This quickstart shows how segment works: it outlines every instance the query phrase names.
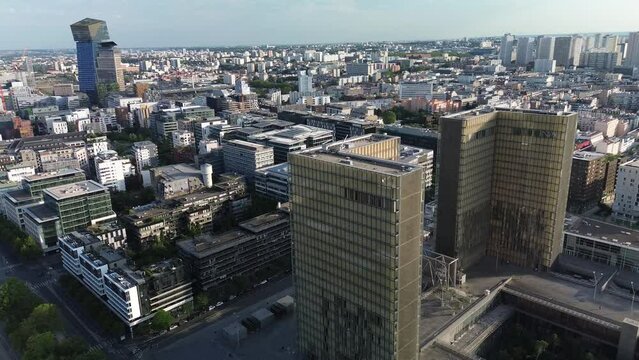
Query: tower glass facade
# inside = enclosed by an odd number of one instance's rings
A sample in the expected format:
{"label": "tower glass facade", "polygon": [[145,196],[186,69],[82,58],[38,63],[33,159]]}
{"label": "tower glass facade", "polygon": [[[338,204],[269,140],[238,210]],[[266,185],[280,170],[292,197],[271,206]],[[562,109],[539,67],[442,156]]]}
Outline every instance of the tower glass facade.
{"label": "tower glass facade", "polygon": [[297,299],[298,343],[303,359],[417,359],[419,350],[419,331],[423,210],[423,172],[420,167],[408,166],[396,162],[324,148],[289,155],[291,178],[291,227],[294,251],[294,281]]}
{"label": "tower glass facade", "polygon": [[438,207],[436,238],[437,251],[460,259],[462,266],[467,267],[477,262],[485,255],[497,256],[501,260],[528,267],[550,268],[561,250],[561,241],[570,177],[572,155],[577,119],[577,114],[516,110],[498,110],[485,112],[467,112],[444,118],[441,126],[442,130],[439,193],[441,200]]}

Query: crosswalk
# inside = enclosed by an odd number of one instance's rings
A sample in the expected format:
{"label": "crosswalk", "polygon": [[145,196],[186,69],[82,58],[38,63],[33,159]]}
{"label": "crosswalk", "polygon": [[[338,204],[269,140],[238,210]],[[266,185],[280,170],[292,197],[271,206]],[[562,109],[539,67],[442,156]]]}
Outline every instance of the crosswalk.
{"label": "crosswalk", "polygon": [[46,280],[42,280],[33,282],[29,282],[28,285],[31,290],[36,290],[47,286],[56,282],[56,279],[44,279]]}
{"label": "crosswalk", "polygon": [[132,359],[131,354],[129,350],[123,347],[116,347],[112,346],[117,343],[117,339],[110,339],[101,342],[90,347],[90,350],[100,350],[110,355],[109,358]]}

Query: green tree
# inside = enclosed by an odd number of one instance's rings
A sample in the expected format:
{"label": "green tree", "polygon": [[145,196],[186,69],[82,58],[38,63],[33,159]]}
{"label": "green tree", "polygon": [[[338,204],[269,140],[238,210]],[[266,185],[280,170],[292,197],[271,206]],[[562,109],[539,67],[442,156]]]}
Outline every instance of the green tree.
{"label": "green tree", "polygon": [[55,357],[58,359],[76,359],[88,351],[88,348],[85,342],[81,339],[77,337],[71,337],[60,340],[56,346],[55,353]]}
{"label": "green tree", "polygon": [[545,352],[548,347],[549,344],[546,341],[542,340],[537,340],[535,343],[534,348],[535,358],[536,360]]}
{"label": "green tree", "polygon": [[36,306],[41,303],[41,300],[31,292],[25,283],[15,278],[10,278],[0,286],[0,319],[5,319],[7,322],[7,330],[10,332],[18,326],[22,320],[27,318]]}
{"label": "green tree", "polygon": [[383,113],[382,116],[384,124],[391,124],[395,123],[397,119],[397,114],[396,116],[395,112],[389,110]]}
{"label": "green tree", "polygon": [[22,358],[24,360],[45,360],[54,359],[54,353],[56,346],[56,340],[54,334],[51,332],[46,332],[34,335],[29,338],[26,343],[26,348]]}
{"label": "green tree", "polygon": [[156,331],[160,331],[168,329],[175,321],[172,315],[168,312],[164,310],[158,310],[155,314],[151,321],[151,328]]}
{"label": "green tree", "polygon": [[54,332],[58,331],[62,329],[62,323],[58,312],[55,305],[46,303],[35,307],[29,317],[22,321],[16,330],[10,333],[10,338],[15,348],[19,351],[23,351],[25,348],[27,340],[31,336],[49,331]]}
{"label": "green tree", "polygon": [[199,293],[199,294],[195,296],[194,303],[196,309],[199,310],[204,310],[208,307],[209,303],[209,299],[206,293]]}

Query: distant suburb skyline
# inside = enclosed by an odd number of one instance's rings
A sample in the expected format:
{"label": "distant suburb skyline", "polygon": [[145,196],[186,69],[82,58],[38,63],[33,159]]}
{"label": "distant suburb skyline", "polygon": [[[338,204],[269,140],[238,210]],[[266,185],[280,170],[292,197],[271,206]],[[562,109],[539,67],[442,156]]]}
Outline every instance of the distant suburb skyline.
{"label": "distant suburb skyline", "polygon": [[547,34],[639,31],[639,1],[635,0],[408,0],[395,1],[367,0],[157,0],[0,0],[0,30],[4,35],[0,45],[0,49],[35,49],[74,48],[74,44],[69,25],[88,16],[107,21],[111,38],[121,47],[193,47],[271,44],[334,43],[341,42],[433,40],[467,37],[495,36],[509,32],[515,34]]}

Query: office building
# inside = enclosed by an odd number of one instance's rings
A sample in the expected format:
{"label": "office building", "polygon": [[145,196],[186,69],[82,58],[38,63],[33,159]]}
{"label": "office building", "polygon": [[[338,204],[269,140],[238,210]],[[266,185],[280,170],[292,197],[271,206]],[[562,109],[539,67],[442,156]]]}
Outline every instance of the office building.
{"label": "office building", "polygon": [[107,41],[100,43],[97,54],[97,73],[98,83],[111,85],[114,84],[119,91],[125,91],[125,86],[123,70],[121,62],[121,53],[120,49],[116,48],[117,44],[112,41]]}
{"label": "office building", "polygon": [[110,150],[97,154],[94,158],[96,179],[98,183],[116,191],[126,191],[125,179],[130,176],[134,175],[135,171],[131,163],[130,159],[119,157],[116,151]]}
{"label": "office building", "polygon": [[534,39],[530,37],[519,37],[517,40],[516,61],[516,64],[520,66],[526,66],[535,59],[533,59],[534,43]]}
{"label": "office building", "polygon": [[157,145],[150,141],[143,141],[139,142],[135,142],[133,145],[133,151],[136,163],[136,169],[138,174],[141,174],[143,169],[151,167],[156,167],[159,162]]}
{"label": "office building", "polygon": [[400,137],[402,145],[406,145],[425,149],[429,149],[433,151],[433,156],[436,160],[440,133],[430,129],[405,126],[394,124],[390,125],[387,125],[383,128],[379,130],[380,133]]}
{"label": "office building", "polygon": [[327,129],[333,131],[334,140],[342,140],[348,137],[353,137],[377,132],[379,122],[351,118],[340,116],[331,116],[303,111],[289,110],[285,110],[278,113],[278,119],[288,121],[297,124],[307,125],[318,128]]}
{"label": "office building", "polygon": [[203,234],[188,240],[177,242],[179,256],[183,259],[187,269],[193,276],[195,282],[200,289],[205,290],[216,287],[239,276],[248,276],[276,261],[282,260],[290,255],[291,249],[291,240],[288,214],[278,211],[271,213],[265,214],[240,223],[237,228],[217,235]]}
{"label": "office building", "polygon": [[404,82],[400,82],[399,89],[399,95],[401,100],[410,99],[424,99],[431,100],[433,97],[433,82],[406,82],[402,81]]}
{"label": "office building", "polygon": [[582,51],[584,47],[584,38],[580,36],[574,36],[572,39],[569,60],[569,64],[572,66],[580,66],[581,62]]}
{"label": "office building", "polygon": [[625,223],[633,225],[639,221],[639,204],[637,199],[639,199],[639,160],[631,160],[620,165],[617,176],[615,190],[615,198],[612,208],[614,218]]}
{"label": "office building", "polygon": [[87,94],[93,101],[97,101],[97,87],[98,83],[97,70],[97,59],[100,43],[109,39],[108,29],[105,21],[88,18],[82,20],[71,25],[71,30],[76,44],[79,90]]}
{"label": "office building", "polygon": [[602,202],[610,203],[614,196],[614,192],[618,160],[607,157],[605,154],[594,152],[580,151],[573,154],[568,201],[568,210],[572,212],[576,212],[580,213],[593,207]]}
{"label": "office building", "polygon": [[510,34],[505,34],[502,38],[499,53],[499,58],[504,66],[510,66],[513,59],[512,58],[513,48],[515,37]]}
{"label": "office building", "polygon": [[534,70],[535,72],[544,73],[554,73],[556,70],[556,61],[552,59],[536,59],[534,62]]}
{"label": "office building", "polygon": [[[313,147],[333,141],[333,132],[329,130],[314,127],[305,125],[294,125],[290,127],[280,130],[275,130],[264,132],[260,132],[247,137],[248,141],[262,144],[269,147],[273,148],[274,160],[276,164],[282,163],[287,161],[288,153]],[[243,129],[255,129],[250,126]]]}
{"label": "office building", "polygon": [[225,168],[226,172],[233,172],[245,176],[248,181],[252,181],[255,170],[267,166],[274,164],[274,155],[273,148],[258,144],[240,140],[231,140],[224,144],[223,148]]}
{"label": "office building", "polygon": [[554,58],[555,38],[553,37],[546,36],[539,39],[539,41],[536,58],[539,59],[549,60]]}
{"label": "office building", "polygon": [[631,32],[627,40],[627,48],[625,64],[628,67],[636,68],[639,67],[639,32]]}
{"label": "office building", "polygon": [[285,162],[274,165],[261,168],[256,170],[254,177],[255,190],[257,194],[281,202],[289,202],[289,170],[288,163]]}
{"label": "office building", "polygon": [[561,37],[557,37],[554,39],[554,43],[553,58],[558,66],[562,66],[567,67],[571,65],[570,58],[571,54],[572,42],[572,37],[568,36]]}
{"label": "office building", "polygon": [[609,34],[610,35],[606,35],[602,38],[602,42],[601,47],[605,49],[609,52],[615,52],[619,51],[618,47],[619,43],[619,38],[617,35],[613,35]]}
{"label": "office building", "polygon": [[437,204],[436,251],[459,259],[461,268],[467,268],[487,255],[496,257],[501,261],[532,268],[549,269],[561,251],[561,235],[568,194],[571,164],[577,121],[577,113],[493,109],[485,108],[444,117],[441,122],[441,148],[438,186],[440,199],[448,199]]}
{"label": "office building", "polygon": [[24,210],[31,206],[42,204],[42,193],[44,189],[51,187],[78,182],[86,179],[85,174],[81,169],[65,169],[64,170],[53,172],[41,173],[24,177],[21,182],[22,189],[10,190],[2,194],[2,200],[5,214],[8,220],[12,222],[24,230]]}
{"label": "office building", "polygon": [[573,216],[568,216],[565,222],[563,248],[564,254],[613,267],[621,271],[627,271],[639,274],[639,231],[607,222],[589,218]]}
{"label": "office building", "polygon": [[342,144],[338,143],[291,154],[289,158],[289,168],[291,176],[291,232],[294,245],[293,255],[299,352],[302,357],[316,359],[419,359],[419,333],[423,207],[423,172],[421,168],[386,159],[397,153],[399,140],[395,140],[365,143],[349,152],[342,152]]}
{"label": "office building", "polygon": [[58,237],[73,231],[85,228],[90,225],[111,220],[116,217],[111,207],[111,201],[109,192],[107,188],[93,181],[89,180],[48,188],[43,191],[43,203],[25,209],[24,216],[25,231],[30,236],[46,251],[55,249]]}

